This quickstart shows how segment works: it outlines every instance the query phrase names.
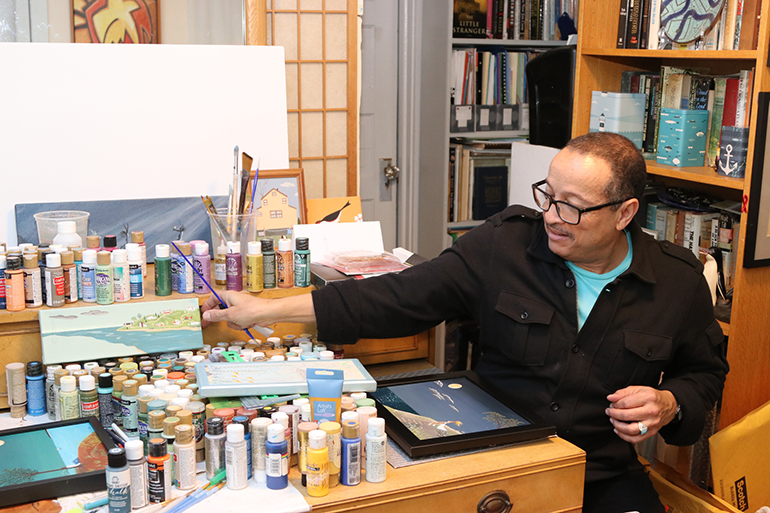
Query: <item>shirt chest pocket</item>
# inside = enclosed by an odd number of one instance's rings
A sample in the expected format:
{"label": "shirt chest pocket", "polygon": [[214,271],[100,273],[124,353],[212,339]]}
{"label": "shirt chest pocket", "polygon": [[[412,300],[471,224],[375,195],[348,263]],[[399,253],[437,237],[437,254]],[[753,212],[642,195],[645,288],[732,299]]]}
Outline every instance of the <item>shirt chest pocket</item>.
{"label": "shirt chest pocket", "polygon": [[550,327],[554,314],[554,308],[530,298],[503,291],[499,295],[495,310],[501,315],[501,326],[500,335],[493,343],[508,357],[518,364],[535,366],[544,364],[550,341]]}
{"label": "shirt chest pocket", "polygon": [[623,331],[624,339],[623,344],[616,353],[614,361],[610,368],[605,380],[605,385],[612,393],[629,385],[636,385],[657,386],[660,376],[671,355],[673,344],[672,338],[664,336],[632,331]]}

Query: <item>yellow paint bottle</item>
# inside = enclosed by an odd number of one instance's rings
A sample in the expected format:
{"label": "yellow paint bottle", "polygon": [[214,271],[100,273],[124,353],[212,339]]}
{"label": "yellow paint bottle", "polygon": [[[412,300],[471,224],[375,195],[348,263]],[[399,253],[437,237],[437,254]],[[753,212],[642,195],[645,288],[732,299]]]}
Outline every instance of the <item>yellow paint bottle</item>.
{"label": "yellow paint bottle", "polygon": [[325,431],[318,429],[311,431],[308,435],[309,439],[309,443],[307,451],[307,489],[308,495],[315,497],[321,497],[327,495],[329,491],[329,451],[326,442],[327,435]]}

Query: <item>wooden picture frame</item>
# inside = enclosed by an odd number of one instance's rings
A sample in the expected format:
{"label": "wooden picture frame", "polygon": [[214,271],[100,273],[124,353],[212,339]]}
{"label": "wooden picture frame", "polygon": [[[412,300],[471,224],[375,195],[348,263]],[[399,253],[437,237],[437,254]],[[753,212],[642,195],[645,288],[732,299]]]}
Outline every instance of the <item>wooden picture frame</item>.
{"label": "wooden picture frame", "polygon": [[442,453],[543,439],[556,434],[555,427],[549,426],[535,415],[520,408],[512,398],[482,379],[471,370],[433,375],[391,380],[378,382],[377,390],[368,394],[376,403],[378,416],[384,418],[388,435],[412,458]]}
{"label": "wooden picture frame", "polygon": [[[160,43],[160,0],[70,0],[70,7],[71,26],[73,43],[130,43],[153,44]],[[127,18],[131,20],[130,24],[126,23]]]}
{"label": "wooden picture frame", "polygon": [[95,416],[70,420],[39,424],[0,431],[0,486],[0,507],[37,501],[105,489],[105,467],[107,463],[107,452],[116,445]]}
{"label": "wooden picture frame", "polygon": [[295,224],[307,224],[307,209],[304,182],[303,168],[292,168],[290,169],[266,170],[252,171],[250,186],[258,199],[259,206],[254,205],[254,211],[257,211],[257,229],[259,233],[265,230],[291,229]]}
{"label": "wooden picture frame", "polygon": [[752,164],[750,189],[745,237],[744,258],[743,264],[744,268],[754,268],[770,265],[770,131],[767,126],[770,119],[770,92],[759,92],[758,97],[758,112],[756,126],[755,144]]}

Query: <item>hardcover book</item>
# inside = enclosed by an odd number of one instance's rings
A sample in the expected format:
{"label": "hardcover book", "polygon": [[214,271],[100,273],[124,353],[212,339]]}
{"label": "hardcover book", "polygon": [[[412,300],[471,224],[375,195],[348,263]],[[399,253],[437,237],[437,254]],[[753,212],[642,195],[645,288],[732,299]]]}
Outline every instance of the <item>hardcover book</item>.
{"label": "hardcover book", "polygon": [[703,166],[706,149],[706,135],[708,124],[708,111],[700,110],[667,109],[663,108],[660,113],[660,124],[659,141],[657,151],[657,163],[681,167],[688,166]]}
{"label": "hardcover book", "polygon": [[454,0],[453,13],[453,38],[487,38],[487,0]]}
{"label": "hardcover book", "polygon": [[490,166],[488,167],[474,167],[474,174],[472,216],[473,220],[483,220],[505,209],[508,205],[508,176],[509,172],[507,166]]}
{"label": "hardcover book", "polygon": [[644,130],[644,119],[646,95],[642,93],[617,93],[598,91],[593,91],[592,96],[589,132],[599,132],[603,131],[617,133],[625,136],[632,140],[640,150],[641,149]]}

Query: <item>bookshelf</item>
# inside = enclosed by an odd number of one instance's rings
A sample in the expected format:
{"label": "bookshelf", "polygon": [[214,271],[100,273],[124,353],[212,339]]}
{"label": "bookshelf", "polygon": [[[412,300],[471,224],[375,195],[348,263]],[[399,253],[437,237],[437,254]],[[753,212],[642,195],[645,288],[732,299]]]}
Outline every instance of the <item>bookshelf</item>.
{"label": "bookshelf", "polygon": [[[601,0],[581,0],[579,21],[572,134],[577,135],[588,133],[592,90],[619,91],[622,70],[657,70],[662,65],[685,67],[709,66],[713,74],[735,73],[743,69],[755,68],[750,123],[753,128],[757,120],[757,94],[762,91],[770,91],[770,70],[766,65],[770,32],[770,18],[763,14],[770,12],[770,0],[761,0],[762,17],[759,26],[757,50],[714,51],[616,49],[615,30],[605,30],[617,25],[620,3]],[[723,428],[770,400],[770,380],[765,379],[766,369],[770,364],[770,346],[765,337],[770,330],[770,316],[765,315],[766,305],[770,303],[770,267],[747,269],[742,267],[747,217],[745,211],[741,217],[731,323],[722,327],[729,331],[728,358],[731,368],[724,391],[720,422]],[[749,141],[749,157],[745,179],[722,177],[708,167],[678,168],[648,163],[648,172],[657,179],[673,186],[685,187],[736,201],[751,193],[750,188],[755,135],[752,129]]]}

